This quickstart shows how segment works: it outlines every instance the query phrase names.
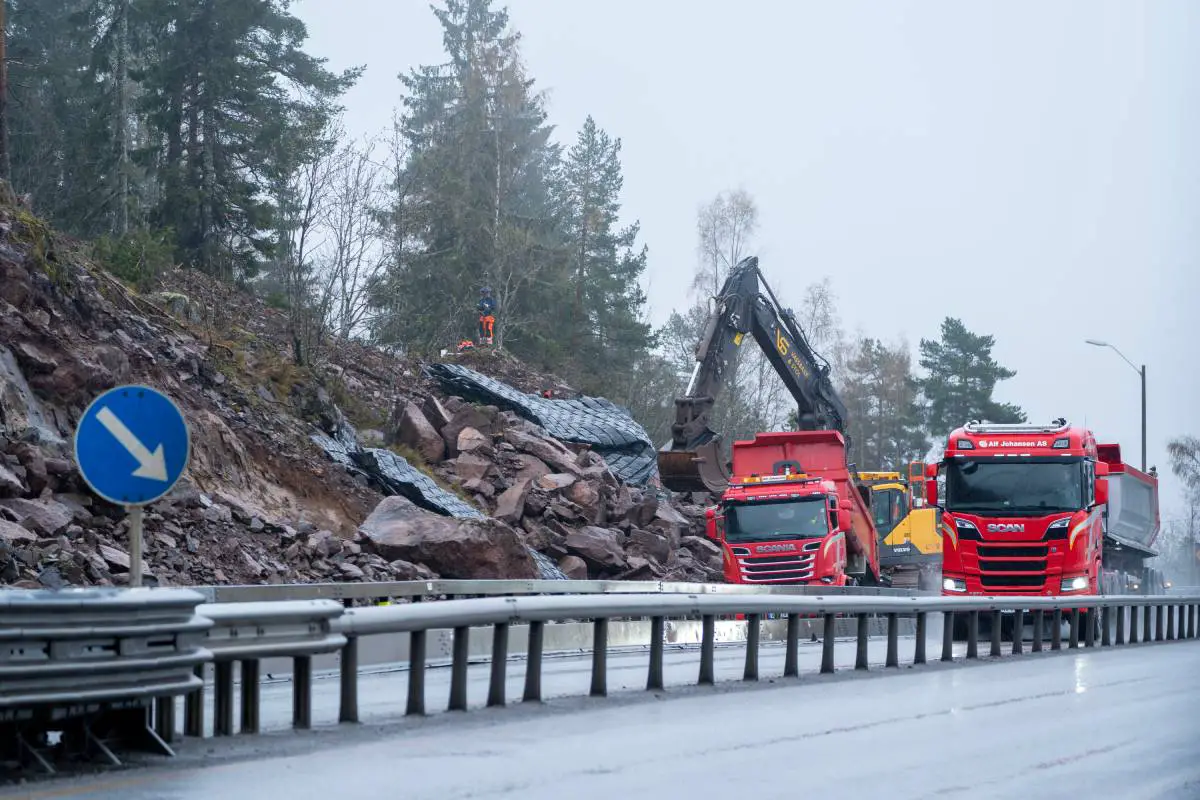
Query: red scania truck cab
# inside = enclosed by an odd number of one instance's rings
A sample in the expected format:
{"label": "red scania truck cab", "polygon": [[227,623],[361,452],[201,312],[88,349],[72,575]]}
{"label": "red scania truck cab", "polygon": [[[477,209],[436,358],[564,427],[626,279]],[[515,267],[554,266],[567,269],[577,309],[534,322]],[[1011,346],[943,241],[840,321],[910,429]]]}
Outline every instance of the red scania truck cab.
{"label": "red scania truck cab", "polygon": [[1151,547],[1159,529],[1157,478],[1122,462],[1119,444],[1097,444],[1092,431],[1059,419],[1048,425],[1004,425],[972,422],[954,431],[949,438],[932,493],[943,509],[943,595],[1086,595],[1115,591],[1134,582],[1148,584],[1144,561],[1157,554]]}
{"label": "red scania truck cab", "polygon": [[722,548],[726,582],[745,584],[812,584],[838,586],[878,583],[878,540],[871,521],[868,489],[853,478],[846,463],[844,438],[836,430],[758,433],[753,440],[733,443],[732,475],[719,503],[708,511],[708,536]]}

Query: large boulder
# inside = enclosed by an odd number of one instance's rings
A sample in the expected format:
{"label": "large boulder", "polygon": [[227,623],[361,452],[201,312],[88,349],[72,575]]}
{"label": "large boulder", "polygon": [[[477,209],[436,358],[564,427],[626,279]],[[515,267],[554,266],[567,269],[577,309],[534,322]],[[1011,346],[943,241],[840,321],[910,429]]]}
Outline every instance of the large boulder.
{"label": "large boulder", "polygon": [[478,407],[470,405],[464,405],[454,412],[450,420],[440,429],[440,435],[446,445],[447,451],[452,456],[458,454],[459,435],[467,428],[472,428],[483,434],[489,435],[496,432],[496,415],[498,411],[495,407],[487,406]]}
{"label": "large boulder", "polygon": [[54,500],[29,500],[13,498],[0,501],[0,506],[4,506],[16,515],[18,523],[24,527],[43,536],[52,536],[57,534],[73,522],[74,514],[70,508]]}
{"label": "large boulder", "polygon": [[529,491],[529,481],[521,480],[514,484],[500,495],[497,500],[494,516],[502,521],[514,524],[520,522],[525,512],[525,501]]}
{"label": "large boulder", "polygon": [[389,562],[399,560],[423,564],[445,579],[527,579],[539,577],[539,569],[515,529],[496,519],[455,519],[423,510],[403,497],[393,496],[384,499],[359,528],[360,540],[365,550],[378,555]]}
{"label": "large boulder", "polygon": [[538,436],[518,428],[510,428],[504,431],[504,439],[520,452],[534,456],[557,471],[569,473],[576,476],[582,475],[582,468],[578,465],[576,454],[558,441]]}
{"label": "large boulder", "polygon": [[587,526],[571,531],[563,544],[569,552],[583,559],[593,570],[607,572],[617,572],[627,568],[627,559],[622,546],[619,532],[593,526]]}
{"label": "large boulder", "polygon": [[397,435],[398,441],[419,453],[429,463],[438,463],[445,456],[446,444],[441,436],[414,402],[406,402],[399,416]]}
{"label": "large boulder", "polygon": [[635,529],[629,533],[629,546],[631,550],[663,564],[667,563],[672,551],[671,544],[666,537],[655,532]]}
{"label": "large boulder", "polygon": [[20,496],[27,491],[25,485],[15,473],[0,460],[0,496]]}
{"label": "large boulder", "polygon": [[558,563],[559,568],[569,579],[576,580],[585,580],[588,576],[586,563],[579,557],[572,555],[568,555],[560,559]]}

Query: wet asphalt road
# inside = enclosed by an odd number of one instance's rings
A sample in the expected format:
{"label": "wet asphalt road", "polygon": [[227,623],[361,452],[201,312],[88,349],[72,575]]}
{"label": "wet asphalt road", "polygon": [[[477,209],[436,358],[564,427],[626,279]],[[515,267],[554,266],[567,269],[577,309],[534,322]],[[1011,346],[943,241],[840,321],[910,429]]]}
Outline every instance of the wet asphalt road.
{"label": "wet asphalt road", "polygon": [[782,683],[759,690],[728,692],[680,692],[672,699],[593,703],[577,709],[504,709],[365,736],[331,737],[304,754],[272,756],[268,748],[253,759],[196,768],[155,768],[45,784],[5,796],[36,798],[122,798],[126,800],[238,800],[242,798],[455,800],[459,798],[590,799],[606,798],[794,798],[798,796],[917,798],[1111,798],[1191,800],[1200,796],[1200,641],[1120,649],[1034,655],[966,668],[905,670],[885,677],[849,676],[841,680]]}

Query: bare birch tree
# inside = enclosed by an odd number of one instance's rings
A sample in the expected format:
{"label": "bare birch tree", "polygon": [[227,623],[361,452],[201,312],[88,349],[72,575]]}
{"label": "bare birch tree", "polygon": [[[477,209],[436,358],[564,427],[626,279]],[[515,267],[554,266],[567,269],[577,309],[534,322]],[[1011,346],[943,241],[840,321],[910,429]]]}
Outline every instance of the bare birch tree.
{"label": "bare birch tree", "polygon": [[343,146],[331,160],[326,197],[320,222],[325,235],[325,245],[320,258],[324,274],[324,304],[329,310],[330,329],[341,339],[348,339],[364,320],[368,307],[368,288],[382,271],[386,256],[383,221],[376,211],[383,203],[384,187],[383,167],[373,159],[377,142],[369,139],[361,143],[351,143]]}

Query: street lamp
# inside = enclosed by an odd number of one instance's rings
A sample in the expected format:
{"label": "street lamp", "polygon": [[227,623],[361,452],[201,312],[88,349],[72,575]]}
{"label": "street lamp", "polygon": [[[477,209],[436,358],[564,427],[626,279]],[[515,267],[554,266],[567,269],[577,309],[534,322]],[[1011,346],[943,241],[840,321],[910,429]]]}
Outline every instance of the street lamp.
{"label": "street lamp", "polygon": [[1146,368],[1144,363],[1140,368],[1126,357],[1113,345],[1105,341],[1090,339],[1086,339],[1086,343],[1093,346],[1110,348],[1131,366],[1141,376],[1141,471],[1146,472],[1146,451],[1147,447],[1146,418]]}

